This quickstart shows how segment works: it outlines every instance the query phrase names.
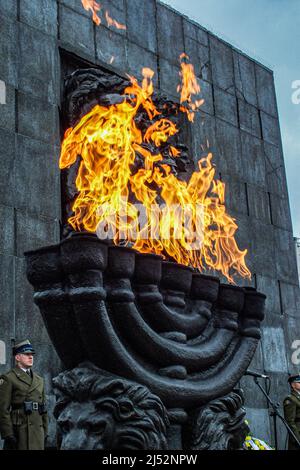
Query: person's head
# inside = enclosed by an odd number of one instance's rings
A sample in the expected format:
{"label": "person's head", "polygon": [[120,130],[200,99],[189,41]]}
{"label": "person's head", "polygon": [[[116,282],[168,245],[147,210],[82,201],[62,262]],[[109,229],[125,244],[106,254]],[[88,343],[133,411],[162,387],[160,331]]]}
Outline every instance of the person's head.
{"label": "person's head", "polygon": [[25,340],[15,345],[13,349],[13,354],[15,358],[16,364],[19,367],[24,368],[28,368],[32,367],[33,363],[33,356],[35,352],[29,340]]}
{"label": "person's head", "polygon": [[294,390],[298,392],[300,392],[300,375],[293,375],[295,376],[290,376],[288,380],[290,384],[292,390]]}

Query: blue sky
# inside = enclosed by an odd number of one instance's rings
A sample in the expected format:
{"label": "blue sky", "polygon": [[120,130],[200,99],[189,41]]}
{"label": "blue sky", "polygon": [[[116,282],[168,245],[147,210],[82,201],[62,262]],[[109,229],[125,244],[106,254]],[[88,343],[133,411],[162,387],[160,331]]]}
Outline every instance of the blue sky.
{"label": "blue sky", "polygon": [[292,104],[292,82],[300,79],[300,0],[176,0],[163,0],[168,4],[226,40],[260,62],[271,68],[274,72],[284,152],[294,231],[294,235],[300,237],[300,109],[300,105]]}

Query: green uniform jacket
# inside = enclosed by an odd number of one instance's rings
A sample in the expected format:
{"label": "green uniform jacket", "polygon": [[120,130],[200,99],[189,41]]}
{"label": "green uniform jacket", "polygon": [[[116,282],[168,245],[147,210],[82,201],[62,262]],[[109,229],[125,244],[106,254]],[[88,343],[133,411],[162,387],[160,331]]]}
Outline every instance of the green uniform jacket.
{"label": "green uniform jacket", "polygon": [[[300,396],[296,392],[292,391],[290,395],[284,399],[283,405],[284,409],[284,415],[287,422],[290,427],[300,441]],[[288,449],[291,450],[300,450],[300,449],[295,441],[292,436],[289,435],[289,442]]]}
{"label": "green uniform jacket", "polygon": [[[17,440],[17,450],[43,450],[45,437],[47,434],[48,418],[46,414],[41,415],[38,410],[33,410],[30,415],[26,415],[21,405],[26,401],[31,401],[41,403],[46,402],[44,382],[41,377],[34,373],[32,378],[26,374],[23,370],[16,367],[4,375],[0,376],[0,432],[3,439],[9,436],[15,436]],[[12,410],[11,405],[21,408]]]}

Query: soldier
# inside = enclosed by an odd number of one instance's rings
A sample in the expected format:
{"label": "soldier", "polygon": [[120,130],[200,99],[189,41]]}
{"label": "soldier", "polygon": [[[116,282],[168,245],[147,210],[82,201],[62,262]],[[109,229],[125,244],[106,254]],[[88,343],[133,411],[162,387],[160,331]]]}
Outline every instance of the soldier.
{"label": "soldier", "polygon": [[[288,381],[290,385],[291,389],[291,394],[285,398],[283,403],[284,409],[284,413],[285,419],[293,432],[300,442],[300,375],[294,375],[289,377]],[[300,450],[300,448],[294,438],[289,434],[288,450]]]}
{"label": "soldier", "polygon": [[19,450],[43,450],[47,434],[48,418],[46,408],[46,404],[44,382],[42,378],[32,371],[33,359],[35,352],[29,340],[25,340],[16,345],[13,349],[13,354],[15,357],[16,367],[0,377],[0,430],[2,439],[4,439],[4,449]]}

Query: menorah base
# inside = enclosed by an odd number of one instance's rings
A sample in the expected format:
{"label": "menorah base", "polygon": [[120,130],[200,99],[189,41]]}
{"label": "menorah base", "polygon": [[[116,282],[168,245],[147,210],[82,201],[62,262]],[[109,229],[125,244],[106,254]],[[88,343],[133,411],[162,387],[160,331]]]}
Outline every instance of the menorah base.
{"label": "menorah base", "polygon": [[244,420],[245,415],[243,394],[241,390],[234,390],[228,395],[212,401],[200,408],[196,408],[187,412],[183,409],[167,409],[161,399],[142,385],[98,368],[90,362],[86,362],[73,369],[63,372],[53,379],[57,401],[54,412],[58,425],[58,447],[63,450],[96,450],[105,449],[158,450],[236,450],[241,449],[248,430]]}

